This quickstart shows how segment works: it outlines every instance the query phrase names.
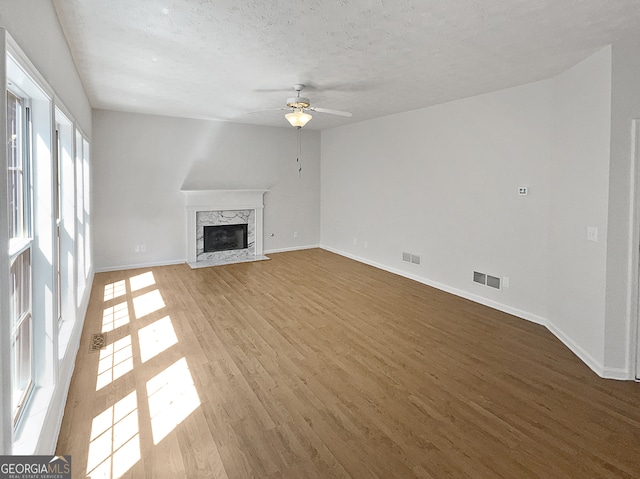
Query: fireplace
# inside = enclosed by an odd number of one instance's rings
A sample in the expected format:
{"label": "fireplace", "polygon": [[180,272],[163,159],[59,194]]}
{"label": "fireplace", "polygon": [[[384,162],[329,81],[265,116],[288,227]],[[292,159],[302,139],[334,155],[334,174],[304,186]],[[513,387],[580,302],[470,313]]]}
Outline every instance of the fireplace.
{"label": "fireplace", "polygon": [[[200,211],[196,212],[196,254],[197,262],[223,261],[228,262],[233,259],[237,260],[246,259],[255,255],[255,210],[232,210]],[[245,227],[247,233],[245,238]]]}
{"label": "fireplace", "polygon": [[183,190],[185,201],[187,233],[187,262],[193,268],[269,259],[263,253],[263,196],[267,190],[239,190]]}
{"label": "fireplace", "polygon": [[210,253],[220,251],[224,251],[244,249],[248,247],[248,224],[235,224],[231,225],[218,225],[204,226],[204,253]]}

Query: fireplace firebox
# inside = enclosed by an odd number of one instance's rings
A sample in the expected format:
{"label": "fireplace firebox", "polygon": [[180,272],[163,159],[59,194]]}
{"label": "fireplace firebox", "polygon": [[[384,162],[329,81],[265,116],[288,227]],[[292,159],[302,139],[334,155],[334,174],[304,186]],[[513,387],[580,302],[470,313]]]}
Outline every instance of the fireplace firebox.
{"label": "fireplace firebox", "polygon": [[232,225],[224,225],[204,226],[204,253],[211,252],[244,249],[248,247],[248,224],[234,224]]}

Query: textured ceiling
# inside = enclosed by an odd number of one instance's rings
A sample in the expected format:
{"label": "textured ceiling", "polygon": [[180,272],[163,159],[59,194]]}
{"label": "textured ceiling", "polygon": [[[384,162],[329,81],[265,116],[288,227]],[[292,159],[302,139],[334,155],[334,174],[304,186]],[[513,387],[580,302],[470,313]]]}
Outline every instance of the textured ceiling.
{"label": "textured ceiling", "polygon": [[423,107],[547,78],[572,66],[600,48],[640,28],[640,2],[636,0],[170,0],[53,0],[93,108],[186,117],[216,119],[276,126],[288,126],[282,112],[244,113],[284,106],[295,82],[310,85],[304,93],[316,106],[353,112],[352,118],[316,113],[306,129],[322,129]]}

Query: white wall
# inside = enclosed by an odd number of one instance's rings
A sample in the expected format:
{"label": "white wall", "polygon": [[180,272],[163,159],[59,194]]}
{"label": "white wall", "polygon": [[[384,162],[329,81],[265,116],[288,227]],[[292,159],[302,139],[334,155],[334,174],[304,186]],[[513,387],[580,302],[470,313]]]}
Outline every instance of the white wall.
{"label": "white wall", "polygon": [[[96,110],[94,116],[93,166],[94,170],[94,240],[96,269],[108,269],[186,260],[186,217],[181,189],[271,189],[265,196],[264,223],[265,238],[264,247],[265,251],[319,244],[319,201],[320,133],[309,130],[302,130],[302,153],[303,172],[300,178],[296,161],[296,129],[280,128]],[[145,244],[145,252],[135,252],[135,246]],[[298,239],[292,236],[298,231]]]}
{"label": "white wall", "polygon": [[[554,148],[550,174],[551,207],[550,212],[551,223],[549,253],[550,262],[549,279],[549,317],[555,332],[588,362],[602,370],[604,363],[604,305],[607,240],[607,211],[611,102],[611,48],[607,47],[553,80]],[[589,226],[598,228],[598,242],[587,241],[587,230]]]}
{"label": "white wall", "polygon": [[632,184],[634,171],[632,157],[632,119],[640,119],[640,35],[624,39],[612,45],[612,95],[611,118],[611,150],[608,207],[608,231],[606,307],[605,340],[605,363],[607,368],[625,370],[634,362],[635,352],[634,341],[629,339],[635,336],[637,317],[630,317],[629,311],[636,311],[636,306],[628,303],[637,299],[637,294],[629,290],[629,284],[634,280],[631,276],[637,273],[637,264],[633,264],[638,258],[638,232],[631,229]]}
{"label": "white wall", "polygon": [[[441,105],[325,131],[322,136],[322,177],[321,242],[324,246],[416,276],[464,295],[484,298],[519,310],[533,319],[546,317],[548,313],[546,277],[548,268],[549,194],[548,178],[551,155],[551,83],[545,81]],[[499,291],[471,282],[474,270],[510,279],[510,288]],[[418,267],[401,261],[403,251],[422,255],[422,265]],[[529,187],[529,196],[517,196],[520,185]]]}
{"label": "white wall", "polygon": [[[321,242],[323,246],[548,326],[600,375],[604,370],[604,307],[609,149],[611,48],[603,50],[558,77],[552,79],[432,107],[324,131],[322,137]],[[497,291],[471,282],[473,270],[510,278],[510,287]],[[423,255],[421,267],[401,262],[401,251]],[[587,225],[600,230],[597,244],[586,240]],[[517,196],[519,186],[529,187],[529,196]]]}

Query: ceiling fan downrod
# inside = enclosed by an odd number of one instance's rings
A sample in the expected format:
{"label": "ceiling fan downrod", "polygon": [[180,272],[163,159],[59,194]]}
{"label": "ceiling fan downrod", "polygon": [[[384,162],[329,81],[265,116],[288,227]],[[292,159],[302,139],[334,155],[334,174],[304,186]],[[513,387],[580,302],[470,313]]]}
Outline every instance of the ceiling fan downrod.
{"label": "ceiling fan downrod", "polygon": [[302,127],[296,127],[297,129],[297,157],[298,169],[299,177],[301,177],[302,168],[301,157],[301,131]]}

